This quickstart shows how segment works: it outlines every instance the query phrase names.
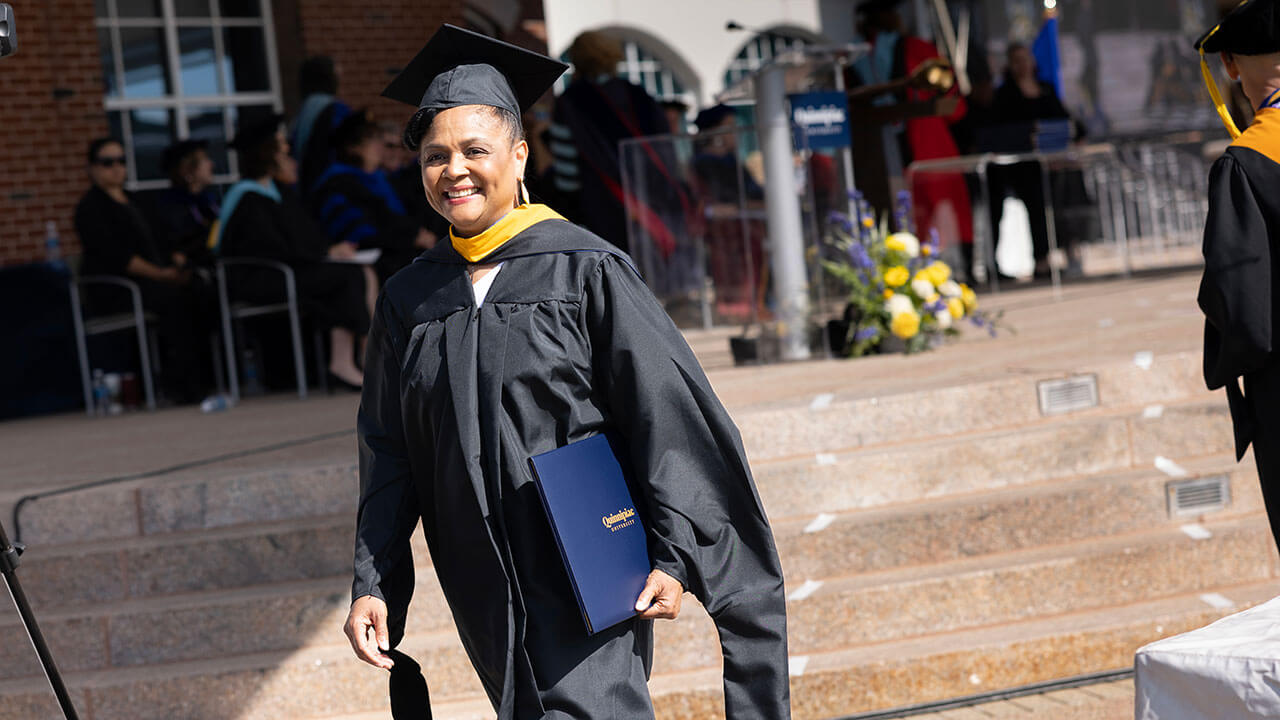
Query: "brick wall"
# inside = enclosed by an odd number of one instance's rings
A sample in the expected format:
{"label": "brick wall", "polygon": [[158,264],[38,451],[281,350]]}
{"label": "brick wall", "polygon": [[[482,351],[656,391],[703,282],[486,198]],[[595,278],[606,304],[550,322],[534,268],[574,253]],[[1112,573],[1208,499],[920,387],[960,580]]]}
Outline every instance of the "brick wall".
{"label": "brick wall", "polygon": [[[88,186],[84,153],[88,141],[108,132],[102,92],[102,75],[92,0],[8,0],[15,12],[19,36],[19,53],[0,61],[0,143],[4,170],[0,172],[0,266],[40,261],[44,256],[45,222],[56,220],[65,255],[80,252],[72,224],[73,207]],[[402,123],[412,114],[409,107],[378,97],[383,88],[443,22],[463,23],[463,0],[375,0],[359,3],[342,0],[276,0],[273,7],[283,94],[287,113],[297,111],[296,73],[306,55],[325,54],[333,56],[342,69],[340,96],[354,107],[371,107],[378,119]],[[542,18],[541,0],[520,0],[522,20]],[[517,28],[509,40],[541,50],[538,40]]]}
{"label": "brick wall", "polygon": [[107,133],[107,124],[102,102],[102,81],[92,3],[88,0],[8,0],[13,7],[18,34],[18,53],[0,61],[0,150],[3,154],[3,169],[0,173],[0,266],[18,264],[44,259],[45,222],[56,220],[65,252],[78,252],[71,219],[75,203],[88,185],[84,151],[89,140]]}
{"label": "brick wall", "polygon": [[[403,123],[412,113],[412,108],[378,96],[395,74],[416,53],[442,22],[460,23],[462,18],[462,0],[381,0],[369,3],[351,3],[344,0],[304,0],[298,3],[298,24],[302,45],[307,55],[325,54],[334,58],[341,70],[339,94],[352,108],[370,107],[377,119]],[[285,60],[281,57],[282,73]]]}

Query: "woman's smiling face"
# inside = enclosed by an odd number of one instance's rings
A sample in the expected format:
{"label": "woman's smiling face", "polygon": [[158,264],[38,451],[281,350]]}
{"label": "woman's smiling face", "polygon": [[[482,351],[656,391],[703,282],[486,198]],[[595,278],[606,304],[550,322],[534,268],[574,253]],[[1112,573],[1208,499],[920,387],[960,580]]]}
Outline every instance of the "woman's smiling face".
{"label": "woman's smiling face", "polygon": [[425,192],[430,205],[451,224],[459,236],[470,236],[482,232],[516,206],[519,182],[523,176],[528,154],[528,144],[513,137],[510,129],[494,108],[481,105],[468,105],[447,109],[436,115],[421,141],[419,154]]}

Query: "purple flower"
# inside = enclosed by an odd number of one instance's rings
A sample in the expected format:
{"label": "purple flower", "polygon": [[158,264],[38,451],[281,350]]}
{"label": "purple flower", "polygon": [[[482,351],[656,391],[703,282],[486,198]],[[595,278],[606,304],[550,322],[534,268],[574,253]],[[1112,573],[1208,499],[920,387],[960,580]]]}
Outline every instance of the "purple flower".
{"label": "purple flower", "polygon": [[861,342],[874,339],[879,336],[879,330],[875,327],[866,327],[860,329],[854,334],[854,342]]}
{"label": "purple flower", "polygon": [[874,262],[865,247],[861,242],[852,242],[848,251],[852,264],[856,267],[861,268],[870,268],[874,266]]}
{"label": "purple flower", "polygon": [[836,211],[831,211],[828,216],[828,222],[834,224],[838,225],[843,228],[846,232],[851,232],[853,229],[853,223],[849,216],[843,213]]}

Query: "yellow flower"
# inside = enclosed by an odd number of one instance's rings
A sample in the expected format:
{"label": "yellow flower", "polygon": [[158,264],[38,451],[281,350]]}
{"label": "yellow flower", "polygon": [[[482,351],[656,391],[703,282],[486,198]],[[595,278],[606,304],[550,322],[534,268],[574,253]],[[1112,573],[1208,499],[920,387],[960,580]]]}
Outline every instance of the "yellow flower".
{"label": "yellow flower", "polygon": [[952,318],[959,319],[965,315],[965,307],[963,301],[959,298],[951,298],[946,301],[947,308]]}
{"label": "yellow flower", "polygon": [[961,288],[961,299],[967,313],[972,313],[977,307],[977,300],[976,293],[968,286],[962,283]]}
{"label": "yellow flower", "polygon": [[940,294],[934,293],[924,299],[926,304],[931,304],[936,303],[940,298]]}
{"label": "yellow flower", "polygon": [[888,250],[902,252],[906,252],[906,245],[901,239],[894,235],[890,235],[885,241],[885,245]]}
{"label": "yellow flower", "polygon": [[862,218],[862,225],[866,228],[871,229],[874,225],[874,220],[871,215],[867,215]]}
{"label": "yellow flower", "polygon": [[920,324],[921,320],[919,315],[913,311],[906,311],[894,315],[891,320],[890,328],[894,335],[904,340],[907,340],[915,336],[919,331]]}
{"label": "yellow flower", "polygon": [[894,296],[894,291],[890,289],[886,288],[883,293],[884,300],[888,300]]}
{"label": "yellow flower", "polygon": [[910,277],[909,271],[903,266],[893,266],[884,271],[884,282],[890,287],[899,287],[907,283]]}
{"label": "yellow flower", "polygon": [[935,286],[940,286],[951,278],[951,269],[944,263],[940,261],[935,261],[928,266],[922,271],[930,280]]}
{"label": "yellow flower", "polygon": [[921,247],[921,254],[927,256],[932,255],[932,249],[929,245],[925,245]]}

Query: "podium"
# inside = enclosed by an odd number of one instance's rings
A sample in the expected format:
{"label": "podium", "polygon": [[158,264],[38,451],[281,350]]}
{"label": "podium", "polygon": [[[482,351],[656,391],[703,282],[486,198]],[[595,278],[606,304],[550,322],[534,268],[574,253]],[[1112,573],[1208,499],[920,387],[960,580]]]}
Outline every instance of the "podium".
{"label": "podium", "polygon": [[1280,596],[1263,604],[1223,618],[1202,628],[1154,642],[1138,650],[1135,657],[1135,720],[1237,720],[1280,717]]}

